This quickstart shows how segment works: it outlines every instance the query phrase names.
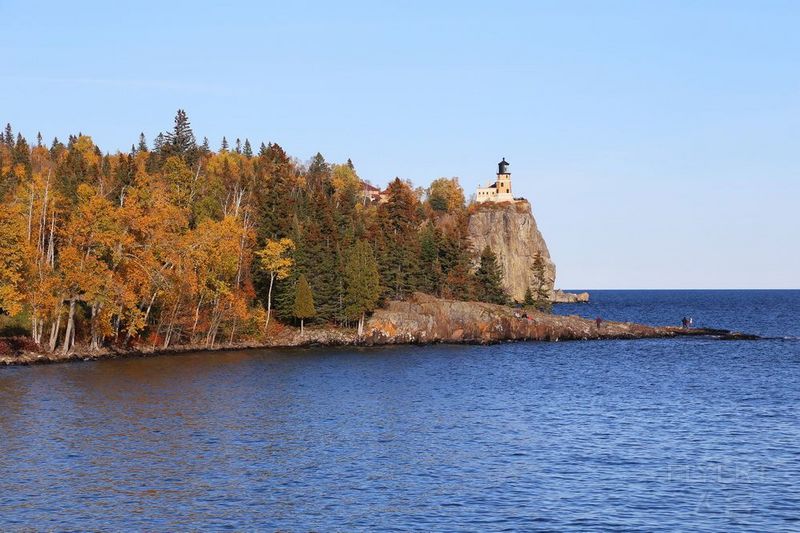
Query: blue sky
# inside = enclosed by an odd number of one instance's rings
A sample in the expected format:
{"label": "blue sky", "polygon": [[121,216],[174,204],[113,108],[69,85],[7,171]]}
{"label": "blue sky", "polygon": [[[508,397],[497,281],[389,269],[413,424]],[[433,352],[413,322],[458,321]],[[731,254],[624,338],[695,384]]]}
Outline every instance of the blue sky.
{"label": "blue sky", "polygon": [[492,177],[501,156],[510,161],[515,194],[529,198],[558,268],[558,286],[573,288],[799,288],[800,279],[800,3],[771,1],[401,2],[163,2],[28,2],[0,0],[0,119],[32,139],[40,130],[47,140],[82,130],[108,151],[128,148],[143,130],[149,139],[170,127],[176,108],[186,108],[197,135],[217,146],[222,137],[278,142],[291,154],[305,161],[319,150],[331,162],[352,158],[361,176],[381,185],[397,175],[422,185],[439,176],[458,176],[468,193]]}

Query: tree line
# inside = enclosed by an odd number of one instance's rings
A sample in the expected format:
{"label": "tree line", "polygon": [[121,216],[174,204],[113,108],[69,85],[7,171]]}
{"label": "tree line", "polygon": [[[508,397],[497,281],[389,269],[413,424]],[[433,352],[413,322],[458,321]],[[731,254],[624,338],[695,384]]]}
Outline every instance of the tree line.
{"label": "tree line", "polygon": [[198,143],[185,112],[179,109],[171,130],[156,137],[151,147],[142,133],[129,152],[105,153],[87,135],[79,134],[45,145],[40,134],[33,144],[7,126],[0,136],[0,314],[12,317],[45,349],[69,352],[78,341],[95,350],[105,345],[148,344],[165,347],[176,344],[214,345],[275,334],[284,324],[334,324],[362,329],[366,317],[386,299],[404,299],[416,290],[454,299],[507,303],[498,262],[491,250],[472,251],[467,234],[468,208],[457,179],[439,178],[424,190],[396,177],[377,200],[369,195],[352,162],[331,165],[319,152],[305,164],[289,156],[277,143],[262,143],[256,152],[248,140],[223,141],[218,151],[211,150],[207,138]]}

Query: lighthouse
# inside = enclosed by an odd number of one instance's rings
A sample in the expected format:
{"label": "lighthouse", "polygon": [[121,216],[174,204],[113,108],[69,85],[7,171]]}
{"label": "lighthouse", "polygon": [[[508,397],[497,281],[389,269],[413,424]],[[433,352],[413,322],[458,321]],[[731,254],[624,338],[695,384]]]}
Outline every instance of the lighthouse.
{"label": "lighthouse", "polygon": [[477,191],[476,198],[476,203],[491,202],[509,202],[514,200],[511,190],[511,174],[508,169],[510,165],[504,158],[498,164],[498,171],[496,175],[496,180],[485,187],[479,187]]}

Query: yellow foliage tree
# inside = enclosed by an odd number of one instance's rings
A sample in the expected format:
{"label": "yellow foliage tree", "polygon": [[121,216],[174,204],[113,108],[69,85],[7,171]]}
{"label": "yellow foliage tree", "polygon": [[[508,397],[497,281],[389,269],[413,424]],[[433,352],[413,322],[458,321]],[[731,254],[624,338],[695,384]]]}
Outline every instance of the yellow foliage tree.
{"label": "yellow foliage tree", "polygon": [[25,237],[23,221],[18,205],[13,205],[0,210],[0,311],[13,316],[19,313],[22,309],[22,304],[24,297],[22,289],[26,262],[25,253]]}
{"label": "yellow foliage tree", "polygon": [[267,311],[265,325],[265,331],[269,324],[271,312],[271,299],[274,282],[276,279],[281,280],[288,277],[294,265],[294,260],[291,255],[295,248],[295,243],[290,239],[284,238],[277,240],[267,240],[264,248],[256,253],[259,259],[260,268],[269,275],[269,285],[267,303]]}

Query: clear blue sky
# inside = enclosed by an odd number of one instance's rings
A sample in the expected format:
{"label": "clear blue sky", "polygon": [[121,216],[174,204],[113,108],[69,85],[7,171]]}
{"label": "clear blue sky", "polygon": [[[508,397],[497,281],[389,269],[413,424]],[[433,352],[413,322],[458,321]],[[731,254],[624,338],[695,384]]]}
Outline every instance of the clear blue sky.
{"label": "clear blue sky", "polygon": [[352,158],[361,176],[381,185],[396,175],[422,185],[439,176],[458,176],[468,192],[492,177],[501,156],[511,163],[514,193],[529,198],[559,270],[558,285],[569,288],[798,288],[800,279],[800,1],[760,1],[343,2],[99,2],[37,2],[0,0],[0,119],[32,139],[40,129],[47,140],[82,130],[106,150],[127,149],[143,130],[149,139],[170,126],[176,108],[186,108],[198,137],[208,136],[215,148],[223,135],[276,142],[304,161],[319,150],[331,162]]}

